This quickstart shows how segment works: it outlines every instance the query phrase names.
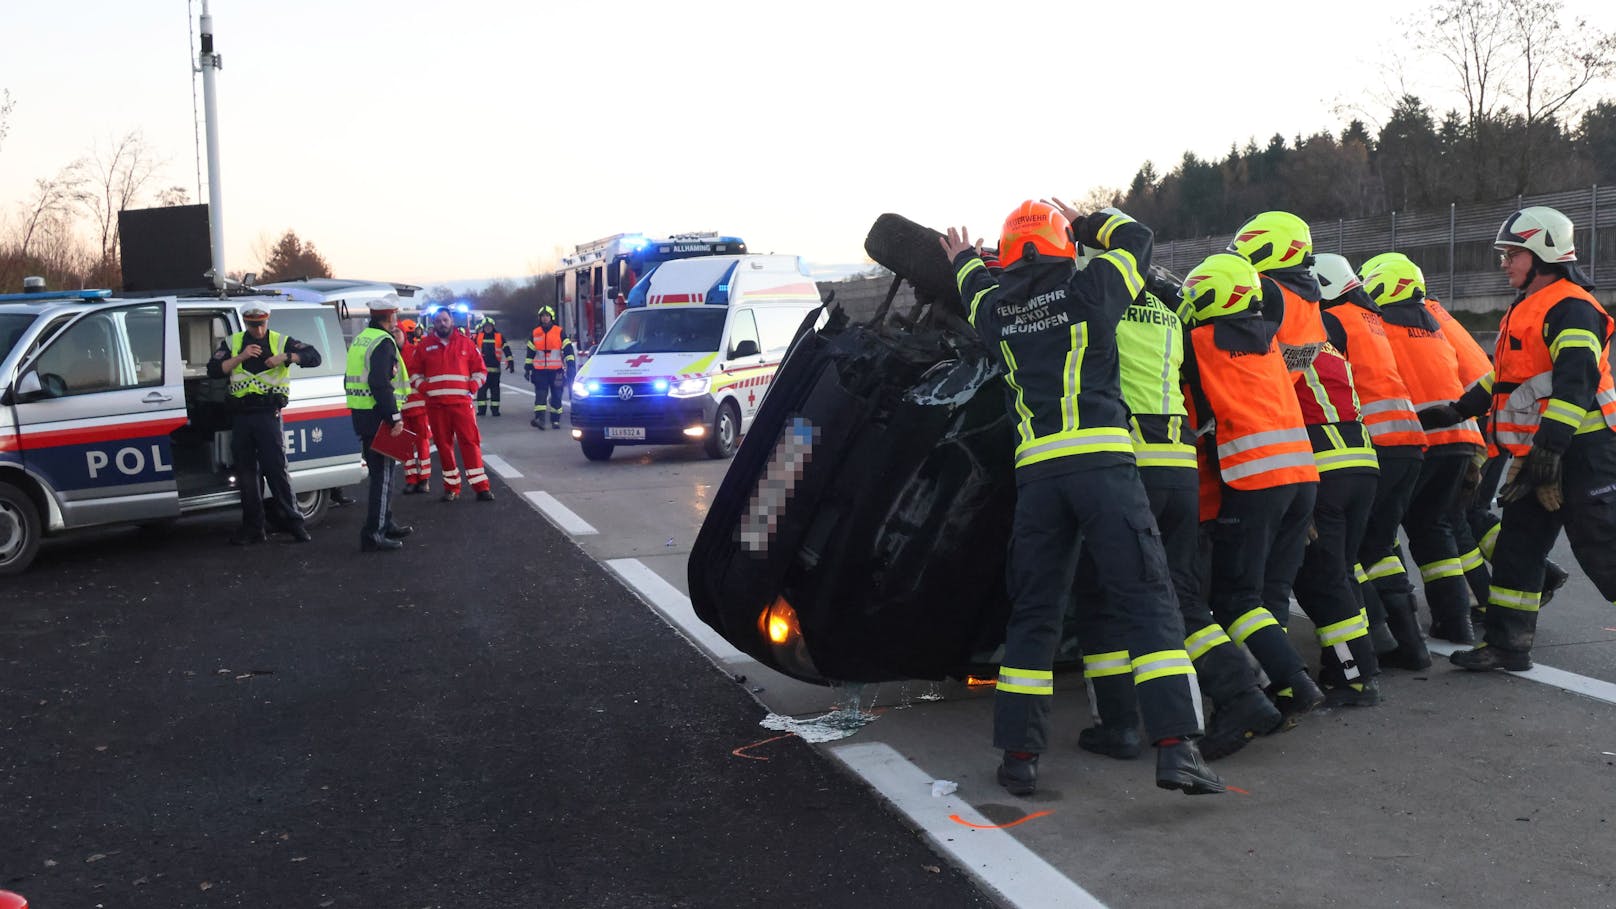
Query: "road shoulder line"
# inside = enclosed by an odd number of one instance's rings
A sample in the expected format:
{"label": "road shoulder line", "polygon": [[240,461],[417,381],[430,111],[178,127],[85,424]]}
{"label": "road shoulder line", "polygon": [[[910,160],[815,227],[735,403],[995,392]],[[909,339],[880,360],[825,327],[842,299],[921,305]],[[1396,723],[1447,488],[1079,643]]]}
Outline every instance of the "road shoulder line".
{"label": "road shoulder line", "polygon": [[587,535],[598,534],[597,530],[547,492],[541,491],[531,491],[524,494],[526,499],[549,520],[566,533],[574,535]]}
{"label": "road shoulder line", "polygon": [[523,478],[523,474],[506,461],[497,455],[484,453],[483,458],[485,465],[492,468],[501,478],[508,479]]}

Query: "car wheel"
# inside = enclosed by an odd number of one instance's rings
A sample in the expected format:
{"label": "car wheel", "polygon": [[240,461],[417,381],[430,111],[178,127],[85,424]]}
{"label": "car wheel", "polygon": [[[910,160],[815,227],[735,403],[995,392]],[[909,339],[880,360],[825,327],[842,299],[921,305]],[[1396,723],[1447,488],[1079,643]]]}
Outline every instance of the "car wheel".
{"label": "car wheel", "polygon": [[732,457],[736,451],[740,435],[740,421],[738,409],[733,401],[725,401],[719,409],[705,443],[705,451],[710,458],[719,459]]}
{"label": "car wheel", "polygon": [[42,527],[38,511],[33,501],[20,489],[8,483],[0,483],[0,575],[12,575],[21,573],[29,567],[37,554],[42,535]]}
{"label": "car wheel", "polygon": [[613,443],[600,439],[585,438],[579,441],[585,458],[591,461],[605,461],[611,458],[614,448]]}
{"label": "car wheel", "polygon": [[314,526],[322,519],[330,506],[330,498],[328,490],[323,489],[295,494],[294,499],[296,507],[303,520],[305,526]]}

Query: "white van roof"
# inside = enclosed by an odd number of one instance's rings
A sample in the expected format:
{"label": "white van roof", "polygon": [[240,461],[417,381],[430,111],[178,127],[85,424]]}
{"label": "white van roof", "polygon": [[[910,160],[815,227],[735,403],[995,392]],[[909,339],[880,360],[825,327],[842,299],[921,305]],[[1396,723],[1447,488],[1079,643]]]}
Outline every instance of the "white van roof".
{"label": "white van roof", "polygon": [[799,257],[787,255],[741,255],[737,256],[712,256],[673,260],[661,263],[633,290],[628,301],[630,307],[645,305],[694,304],[726,305],[745,296],[760,296],[798,298],[818,302],[818,291],[805,261]]}
{"label": "white van roof", "polygon": [[342,302],[349,315],[359,317],[369,315],[369,301],[392,294],[407,302],[423,288],[413,285],[364,280],[327,278],[307,278],[256,285],[255,289],[279,292],[299,301],[319,303]]}

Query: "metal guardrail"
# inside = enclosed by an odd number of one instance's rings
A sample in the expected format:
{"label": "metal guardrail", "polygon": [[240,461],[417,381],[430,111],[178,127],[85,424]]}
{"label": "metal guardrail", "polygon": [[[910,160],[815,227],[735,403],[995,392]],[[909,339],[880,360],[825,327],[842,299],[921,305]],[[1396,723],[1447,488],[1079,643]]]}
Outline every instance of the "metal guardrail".
{"label": "metal guardrail", "polygon": [[[1599,284],[1616,280],[1616,186],[1525,196],[1485,203],[1450,204],[1446,211],[1395,212],[1373,218],[1311,222],[1315,251],[1342,253],[1356,265],[1369,257],[1387,251],[1404,251],[1422,267],[1430,294],[1443,300],[1510,293],[1499,273],[1492,243],[1503,220],[1520,208],[1536,205],[1554,207],[1574,222],[1580,262]],[[1229,234],[1157,243],[1154,261],[1181,275],[1207,256],[1225,249],[1237,225],[1231,225]]]}

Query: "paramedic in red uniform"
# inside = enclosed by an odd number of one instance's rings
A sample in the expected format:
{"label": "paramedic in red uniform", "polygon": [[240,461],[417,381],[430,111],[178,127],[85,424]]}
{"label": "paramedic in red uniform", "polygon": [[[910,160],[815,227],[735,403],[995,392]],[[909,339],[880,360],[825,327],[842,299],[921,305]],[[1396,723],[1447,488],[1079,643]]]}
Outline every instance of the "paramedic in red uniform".
{"label": "paramedic in red uniform", "polygon": [[[434,315],[433,332],[412,347],[407,364],[415,389],[425,396],[427,414],[438,450],[444,489],[442,501],[458,500],[463,480],[470,483],[479,501],[490,501],[494,499],[482,462],[479,434],[473,409],[473,397],[486,380],[488,370],[476,345],[468,335],[455,330],[452,313],[445,309]],[[465,468],[463,479],[460,469],[462,462]]]}
{"label": "paramedic in red uniform", "polygon": [[[406,428],[416,436],[415,447],[412,457],[404,461],[405,494],[422,494],[430,491],[432,430],[426,407],[426,397],[418,388],[412,387],[402,411]],[[399,347],[407,364],[413,360],[413,349],[423,341],[415,320],[406,319],[400,322]]]}

